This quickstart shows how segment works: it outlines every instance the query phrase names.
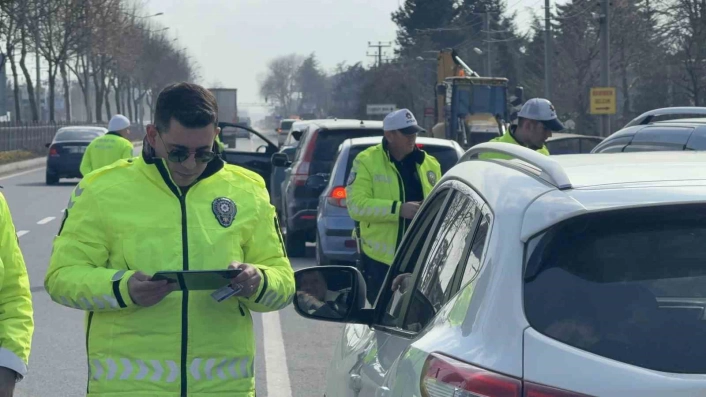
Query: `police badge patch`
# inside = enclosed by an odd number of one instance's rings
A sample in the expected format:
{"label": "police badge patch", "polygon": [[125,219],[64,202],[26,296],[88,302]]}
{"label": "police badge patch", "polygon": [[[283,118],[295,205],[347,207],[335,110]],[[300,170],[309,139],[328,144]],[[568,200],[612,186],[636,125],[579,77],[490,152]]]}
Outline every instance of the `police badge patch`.
{"label": "police badge patch", "polygon": [[351,171],[348,178],[347,183],[348,187],[350,185],[355,181],[356,177],[356,172],[352,171]]}
{"label": "police badge patch", "polygon": [[229,227],[232,223],[237,212],[237,208],[235,204],[231,199],[224,197],[219,197],[214,200],[212,204],[212,209],[215,216],[219,223],[224,227]]}
{"label": "police badge patch", "polygon": [[434,172],[432,171],[428,171],[427,174],[427,179],[431,186],[434,186],[436,182],[436,176]]}

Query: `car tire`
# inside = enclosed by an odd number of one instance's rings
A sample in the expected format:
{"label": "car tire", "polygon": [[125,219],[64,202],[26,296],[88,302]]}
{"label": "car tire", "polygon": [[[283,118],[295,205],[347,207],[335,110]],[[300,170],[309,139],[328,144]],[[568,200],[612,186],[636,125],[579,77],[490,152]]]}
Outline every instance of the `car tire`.
{"label": "car tire", "polygon": [[288,230],[285,239],[286,250],[289,257],[296,258],[304,257],[306,254],[306,237],[305,233],[299,232],[292,232]]}
{"label": "car tire", "polygon": [[59,177],[59,176],[54,173],[47,170],[46,175],[46,185],[54,185],[58,184],[60,178]]}
{"label": "car tire", "polygon": [[317,233],[316,240],[316,255],[315,257],[317,266],[327,266],[331,265],[331,261],[327,258],[326,257],[323,252],[320,243],[320,239]]}

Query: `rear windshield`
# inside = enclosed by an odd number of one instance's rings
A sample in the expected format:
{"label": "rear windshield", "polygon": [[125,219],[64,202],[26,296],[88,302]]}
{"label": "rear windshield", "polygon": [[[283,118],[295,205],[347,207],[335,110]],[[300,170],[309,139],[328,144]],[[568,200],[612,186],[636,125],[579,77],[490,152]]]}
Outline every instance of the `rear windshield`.
{"label": "rear windshield", "polygon": [[68,130],[64,130],[57,132],[55,137],[55,141],[61,141],[84,140],[91,140],[101,135],[101,132],[96,130],[80,129],[72,129]]}
{"label": "rear windshield", "polygon": [[280,127],[283,130],[289,130],[294,122],[295,121],[282,121]]}
{"label": "rear windshield", "polygon": [[[442,174],[446,173],[451,168],[457,163],[459,157],[456,150],[445,146],[425,145],[422,148],[426,153],[435,157],[440,164]],[[373,145],[365,146],[359,145],[351,148],[349,155],[344,178],[347,181],[354,160],[356,155]]]}
{"label": "rear windshield", "polygon": [[589,215],[567,221],[530,242],[531,250],[525,274],[524,306],[527,319],[534,329],[561,342],[618,361],[663,372],[706,374],[706,350],[700,347],[706,331],[705,311],[706,300],[706,207],[702,204],[650,208]]}
{"label": "rear windshield", "polygon": [[374,136],[382,136],[383,132],[382,129],[378,130],[372,129],[356,129],[354,130],[322,130],[318,132],[316,139],[316,143],[313,156],[314,161],[331,162],[335,159],[340,145],[347,139]]}

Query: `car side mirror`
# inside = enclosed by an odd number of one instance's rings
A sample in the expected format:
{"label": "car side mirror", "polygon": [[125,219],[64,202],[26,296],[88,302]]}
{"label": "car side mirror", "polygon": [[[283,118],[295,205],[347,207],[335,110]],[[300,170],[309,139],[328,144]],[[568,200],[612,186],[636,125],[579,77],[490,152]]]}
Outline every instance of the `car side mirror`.
{"label": "car side mirror", "polygon": [[312,319],[335,322],[361,322],[372,313],[372,309],[365,309],[366,295],[366,286],[362,275],[355,267],[347,266],[330,266],[322,267],[318,266],[299,270],[294,273],[296,294],[293,303],[296,312],[301,316]]}
{"label": "car side mirror", "polygon": [[287,167],[291,165],[291,162],[288,157],[285,153],[274,153],[271,158],[271,164],[276,167]]}
{"label": "car side mirror", "polygon": [[315,191],[319,191],[323,189],[327,184],[328,182],[324,176],[316,174],[317,175],[312,175],[307,178],[305,185],[308,188]]}
{"label": "car side mirror", "polygon": [[293,131],[292,134],[293,139],[297,141],[301,141],[300,140],[303,134],[303,132],[299,130],[295,131]]}
{"label": "car side mirror", "polygon": [[50,143],[46,143],[45,146],[47,148],[49,148],[51,144]]}

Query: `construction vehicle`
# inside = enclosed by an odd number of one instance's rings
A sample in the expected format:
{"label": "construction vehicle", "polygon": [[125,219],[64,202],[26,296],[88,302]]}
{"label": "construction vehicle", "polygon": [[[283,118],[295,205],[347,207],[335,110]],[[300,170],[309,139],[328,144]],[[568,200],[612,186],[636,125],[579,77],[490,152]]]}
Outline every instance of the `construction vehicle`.
{"label": "construction vehicle", "polygon": [[[435,125],[432,129],[432,137],[443,138],[457,141],[464,149],[485,142],[502,135],[506,132],[510,121],[508,95],[508,79],[495,77],[481,77],[463,62],[453,49],[445,49],[439,52],[438,59],[437,73]],[[515,111],[522,100],[522,87],[517,87],[511,101]]]}

